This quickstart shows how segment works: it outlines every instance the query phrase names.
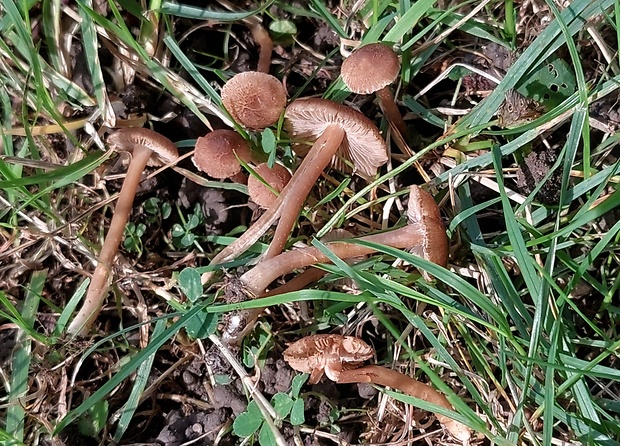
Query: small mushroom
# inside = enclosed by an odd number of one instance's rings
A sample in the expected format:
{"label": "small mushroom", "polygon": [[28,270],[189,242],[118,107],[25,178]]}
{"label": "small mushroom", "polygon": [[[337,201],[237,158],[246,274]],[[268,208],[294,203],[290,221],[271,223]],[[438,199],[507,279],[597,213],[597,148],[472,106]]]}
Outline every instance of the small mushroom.
{"label": "small mushroom", "polygon": [[252,130],[261,130],[276,123],[279,119],[286,106],[286,92],[281,82],[275,77],[265,73],[252,71],[238,73],[224,85],[221,92],[222,103],[233,118],[241,125]]}
{"label": "small mushroom", "polygon": [[406,135],[406,125],[390,91],[388,86],[394,82],[400,72],[400,64],[397,56],[392,49],[382,43],[374,43],[363,46],[352,53],[343,63],[341,69],[341,76],[344,82],[353,93],[360,94],[369,94],[374,92],[379,99],[381,107],[388,121],[404,136]]}
{"label": "small mushroom", "polygon": [[340,149],[352,160],[357,170],[368,177],[376,176],[377,168],[387,162],[387,147],[374,123],[359,112],[347,106],[324,99],[311,98],[295,100],[287,108],[285,114],[285,127],[293,140],[302,141],[315,141],[293,178],[290,189],[283,191],[282,213],[272,240],[263,259],[268,259],[277,255],[282,251],[298,216],[300,210],[310,191],[325,168],[336,153]]}
{"label": "small mushroom", "polygon": [[[447,263],[448,253],[448,241],[438,207],[431,195],[416,186],[410,186],[409,208],[407,214],[409,222],[406,226],[386,232],[361,237],[358,239],[401,249],[410,249],[416,254],[432,262],[445,267]],[[262,261],[252,269],[241,276],[240,280],[246,288],[256,296],[262,296],[265,290],[276,278],[300,268],[306,267],[320,263],[329,262],[329,258],[314,246],[285,252],[275,257]],[[324,245],[339,258],[346,259],[373,253],[374,249],[360,245],[341,241],[328,243]]]}
{"label": "small mushroom", "polygon": [[268,32],[254,16],[253,16],[248,19],[248,27],[250,30],[253,38],[260,48],[259,58],[256,71],[264,73],[268,73],[271,62],[271,56],[273,49],[273,42]]}
{"label": "small mushroom", "polygon": [[332,381],[337,381],[338,377],[343,370],[355,368],[374,356],[374,349],[362,340],[356,337],[333,334],[316,334],[318,335],[307,336],[289,345],[283,353],[285,361],[295,370],[310,374],[309,384],[316,384],[325,373]]}
{"label": "small mushroom", "polygon": [[113,260],[120,244],[133,204],[134,198],[144,170],[147,165],[158,165],[172,163],[178,158],[178,150],[172,141],[152,130],[144,128],[123,128],[111,134],[107,140],[108,146],[118,151],[127,151],[132,152],[132,159],[125,177],[108,231],[100,253],[97,266],[93,274],[84,302],[78,313],[68,327],[67,332],[72,335],[86,335],[101,309],[109,284]]}
{"label": "small mushroom", "polygon": [[[428,385],[409,376],[388,368],[375,365],[370,365],[357,368],[362,362],[374,356],[373,348],[359,338],[330,334],[332,335],[311,335],[292,343],[283,353],[285,361],[295,370],[305,373],[310,373],[310,384],[316,384],[324,374],[331,380],[337,383],[367,383],[389,387],[449,410],[453,410],[446,397]],[[464,442],[470,439],[471,433],[468,427],[457,421],[440,414],[436,414],[437,419],[454,437]]]}
{"label": "small mushroom", "polygon": [[[324,99],[310,98],[296,100],[287,107],[285,114],[285,125],[292,138],[299,141],[315,141],[312,147],[290,181],[270,208],[255,222],[253,226],[234,242],[226,247],[211,260],[210,265],[226,262],[241,254],[260,238],[275,221],[280,218],[270,246],[264,255],[263,260],[273,257],[281,252],[294,225],[304,201],[325,167],[340,148],[354,163],[359,172],[367,176],[375,175],[378,167],[387,162],[387,146],[375,125],[361,113],[349,107]],[[203,275],[203,283],[209,280],[210,274]]]}
{"label": "small mushroom", "polygon": [[248,180],[248,192],[251,200],[261,207],[266,209],[270,207],[277,198],[274,189],[279,195],[291,179],[291,173],[283,166],[279,164],[275,164],[270,169],[267,163],[261,163],[254,169],[258,176],[268,184],[272,189],[268,188],[257,176],[251,176]]}
{"label": "small mushroom", "polygon": [[211,132],[204,136],[198,138],[196,142],[194,155],[192,159],[195,166],[201,171],[214,178],[220,179],[229,178],[235,179],[235,177],[241,173],[242,167],[238,159],[240,159],[247,163],[252,159],[252,153],[250,147],[244,138],[236,132],[228,129],[219,129]]}

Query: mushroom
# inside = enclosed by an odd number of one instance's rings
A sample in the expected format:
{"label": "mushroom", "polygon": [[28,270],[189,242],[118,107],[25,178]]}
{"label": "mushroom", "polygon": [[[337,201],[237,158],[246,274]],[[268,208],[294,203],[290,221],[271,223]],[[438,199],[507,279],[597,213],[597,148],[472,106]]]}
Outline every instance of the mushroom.
{"label": "mushroom", "polygon": [[[257,71],[267,73],[271,63],[271,56],[273,49],[273,42],[267,30],[262,26],[261,21],[257,16],[244,17],[243,21],[248,26],[253,38],[260,48],[259,61],[258,59]],[[232,11],[237,10],[237,6],[227,0],[219,0],[219,3]]]}
{"label": "mushroom", "polygon": [[[416,254],[432,262],[445,267],[447,263],[448,253],[448,241],[438,207],[431,195],[427,192],[414,185],[410,187],[409,205],[407,215],[409,222],[406,226],[386,232],[361,237],[358,239],[401,249],[410,249]],[[266,289],[276,278],[289,273],[296,269],[330,261],[328,257],[315,247],[309,247],[283,252],[275,257],[262,261],[240,277],[241,283],[256,296],[262,296]],[[346,259],[375,252],[373,248],[347,242],[339,241],[324,244],[327,248],[339,258]]]}
{"label": "mushroom", "polygon": [[388,121],[404,136],[406,135],[406,125],[390,91],[388,86],[394,82],[400,73],[400,64],[397,56],[392,49],[382,43],[373,43],[361,47],[352,53],[343,63],[341,67],[341,78],[352,92],[358,94],[369,94],[374,92],[379,99],[381,107]]}
{"label": "mushroom", "polygon": [[285,360],[293,370],[310,373],[309,384],[317,384],[324,374],[331,380],[336,381],[343,370],[355,368],[374,356],[374,349],[362,340],[356,337],[333,334],[318,334],[307,336],[289,345],[283,354]]}
{"label": "mushroom", "polygon": [[261,130],[278,122],[286,104],[286,92],[281,82],[275,77],[265,73],[252,71],[238,73],[224,85],[221,92],[222,103],[235,121],[247,128],[253,130]]}
{"label": "mushroom", "polygon": [[268,73],[271,62],[271,54],[273,50],[273,42],[268,32],[253,15],[248,22],[248,27],[250,30],[253,38],[260,48],[259,58],[256,71],[264,73]]}
{"label": "mushroom", "polygon": [[258,176],[268,184],[270,188],[265,185],[257,176],[251,176],[248,180],[248,192],[251,200],[262,208],[269,208],[277,198],[278,195],[274,193],[274,191],[279,194],[289,182],[291,178],[290,172],[283,166],[279,164],[275,164],[270,168],[267,163],[260,163],[254,170]]}
{"label": "mushroom", "polygon": [[194,155],[192,159],[195,166],[201,171],[214,178],[220,179],[229,178],[236,180],[241,180],[238,176],[241,172],[242,168],[239,159],[247,163],[252,159],[252,153],[250,147],[244,138],[235,131],[226,129],[219,129],[211,132],[204,136],[198,138],[196,142]]}
{"label": "mushroom", "polygon": [[311,189],[336,152],[340,149],[352,160],[357,170],[367,177],[375,176],[379,167],[387,162],[387,147],[376,126],[367,118],[359,112],[347,106],[324,99],[310,98],[296,100],[287,107],[285,114],[285,127],[293,140],[302,141],[314,141],[313,145],[294,176],[289,190],[283,192],[282,213],[273,237],[264,259],[268,259],[281,253],[298,216],[300,210]]}
{"label": "mushroom", "polygon": [[68,327],[67,332],[72,335],[78,334],[86,335],[101,309],[109,284],[113,260],[120,244],[132,207],[134,199],[144,168],[148,165],[157,165],[173,163],[178,157],[178,150],[172,141],[152,130],[144,128],[124,128],[118,130],[110,135],[107,140],[108,146],[118,151],[127,151],[132,152],[132,158],[125,177],[108,231],[100,253],[97,266],[93,274],[84,302],[78,313]]}
{"label": "mushroom", "polygon": [[[211,260],[210,265],[226,262],[241,254],[261,237],[276,219],[280,219],[271,243],[262,261],[278,255],[282,250],[294,225],[304,201],[325,167],[339,149],[343,150],[353,162],[360,173],[367,176],[374,176],[379,166],[387,162],[387,150],[386,145],[375,125],[361,113],[349,107],[325,99],[309,98],[296,100],[287,107],[285,114],[285,125],[292,138],[299,141],[314,141],[314,144],[293,176],[278,198],[253,226],[234,242],[226,247]],[[210,272],[203,276],[203,283],[209,280]]]}
{"label": "mushroom", "polygon": [[[374,350],[360,338],[331,334],[329,335],[311,335],[290,344],[283,354],[284,358],[293,369],[310,375],[309,384],[316,384],[324,374],[331,380],[337,383],[367,383],[389,387],[449,410],[453,410],[446,397],[428,385],[409,376],[388,368],[375,365],[370,365],[357,368],[362,362],[374,356]],[[464,442],[469,440],[471,436],[469,428],[461,423],[446,416],[436,413],[437,419],[454,437]]]}

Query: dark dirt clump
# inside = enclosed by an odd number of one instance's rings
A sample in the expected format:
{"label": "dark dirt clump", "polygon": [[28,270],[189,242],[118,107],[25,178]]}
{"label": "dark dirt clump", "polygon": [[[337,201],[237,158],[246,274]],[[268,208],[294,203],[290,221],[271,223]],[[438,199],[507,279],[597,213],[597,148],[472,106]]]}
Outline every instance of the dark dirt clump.
{"label": "dark dirt clump", "polygon": [[[531,193],[540,183],[547,174],[557,159],[557,155],[553,149],[548,150],[534,151],[527,155],[517,171],[516,183],[520,190],[525,194]],[[545,184],[536,195],[536,199],[542,203],[552,205],[558,203],[560,198],[561,178],[560,170],[556,169],[551,175]]]}

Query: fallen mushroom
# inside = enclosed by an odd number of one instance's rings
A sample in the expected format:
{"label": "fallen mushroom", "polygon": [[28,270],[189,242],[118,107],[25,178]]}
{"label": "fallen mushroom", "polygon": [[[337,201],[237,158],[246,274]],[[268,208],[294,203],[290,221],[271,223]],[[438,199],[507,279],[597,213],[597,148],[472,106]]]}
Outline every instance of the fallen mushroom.
{"label": "fallen mushroom", "polygon": [[107,140],[108,146],[118,151],[127,151],[132,152],[132,159],[127,171],[115,208],[112,220],[98,259],[98,263],[90,282],[85,299],[80,309],[67,329],[67,333],[74,335],[86,335],[100,311],[108,289],[113,260],[120,244],[132,207],[134,199],[144,168],[148,165],[158,165],[172,163],[178,158],[178,150],[172,141],[152,130],[144,128],[124,128],[112,133]]}
{"label": "fallen mushroom", "polygon": [[[279,254],[285,245],[307,195],[326,166],[339,149],[344,151],[363,175],[374,176],[379,166],[387,163],[387,150],[386,145],[375,125],[359,112],[349,107],[324,99],[297,99],[287,107],[285,114],[285,125],[292,138],[299,141],[314,141],[312,148],[278,198],[253,226],[234,242],[225,248],[212,259],[210,266],[231,260],[244,252],[261,237],[276,220],[280,219],[268,250],[264,255],[263,261]],[[208,276],[203,276],[203,282],[208,281]]]}
{"label": "fallen mushroom", "polygon": [[379,99],[380,105],[388,121],[404,136],[406,135],[406,125],[388,86],[394,82],[400,72],[400,64],[397,56],[392,49],[382,43],[372,43],[359,48],[346,58],[341,67],[341,78],[352,92],[358,94],[369,94],[374,92]]}
{"label": "fallen mushroom", "polygon": [[244,183],[245,175],[241,179],[239,175],[242,169],[239,159],[247,163],[252,159],[252,153],[250,147],[244,138],[236,132],[228,129],[219,129],[213,131],[202,137],[199,137],[196,142],[194,155],[192,159],[195,166],[201,171],[214,178],[221,179],[230,178],[237,182]]}
{"label": "fallen mushroom", "polygon": [[252,201],[262,208],[269,208],[276,200],[278,195],[273,192],[281,193],[290,180],[291,176],[290,172],[283,166],[279,164],[275,164],[270,168],[267,163],[262,163],[256,166],[254,170],[258,176],[268,184],[271,188],[267,187],[257,176],[251,176],[248,180],[248,193]]}
{"label": "fallen mushroom", "polygon": [[310,373],[309,384],[317,384],[324,374],[331,380],[336,381],[343,370],[357,367],[374,356],[374,349],[362,340],[356,337],[333,334],[318,334],[307,336],[290,344],[283,354],[285,360],[293,370]]}
{"label": "fallen mushroom", "polygon": [[238,73],[224,85],[221,92],[222,103],[233,118],[241,125],[252,130],[261,130],[276,123],[279,119],[286,106],[286,92],[281,82],[275,77],[265,73],[252,71]]}
{"label": "fallen mushroom", "polygon": [[[429,193],[414,185],[410,187],[410,194],[407,215],[409,222],[406,226],[381,233],[360,237],[359,240],[367,241],[400,249],[411,249],[413,253],[432,262],[445,267],[447,263],[448,253],[448,241],[438,207],[433,198]],[[241,276],[239,280],[248,290],[257,297],[263,295],[266,289],[276,278],[300,268],[330,261],[328,257],[316,247],[309,247],[285,252],[275,257],[260,262],[253,268]],[[374,253],[374,249],[362,245],[339,241],[324,244],[327,248],[339,258],[344,259]]]}
{"label": "fallen mushroom", "polygon": [[[443,395],[428,385],[409,376],[388,368],[375,365],[370,365],[357,368],[362,362],[374,356],[373,348],[358,338],[332,334],[330,335],[311,335],[290,344],[283,354],[284,358],[293,369],[301,372],[310,374],[309,384],[316,384],[324,374],[331,380],[337,383],[367,383],[389,387],[446,409],[453,410],[452,406]],[[471,436],[470,429],[461,423],[436,412],[437,419],[451,435],[464,442],[469,440]]]}

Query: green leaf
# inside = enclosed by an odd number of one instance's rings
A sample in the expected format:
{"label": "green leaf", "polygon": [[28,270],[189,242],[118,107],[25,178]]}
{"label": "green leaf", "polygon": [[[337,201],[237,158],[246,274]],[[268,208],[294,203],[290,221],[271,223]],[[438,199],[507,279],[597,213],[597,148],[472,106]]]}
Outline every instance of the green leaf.
{"label": "green leaf", "polygon": [[189,336],[193,339],[203,339],[214,333],[217,329],[218,319],[216,315],[211,313],[199,312],[196,317],[189,321],[185,328]]}
{"label": "green leaf", "polygon": [[575,76],[568,64],[563,60],[556,57],[547,63],[543,64],[526,77],[524,82],[516,89],[521,93],[545,105],[547,109],[554,108],[574,93],[576,89],[576,81]]}
{"label": "green leaf", "polygon": [[303,424],[305,421],[305,415],[304,400],[298,397],[294,402],[290,415],[290,423],[295,426]]}
{"label": "green leaf", "polygon": [[[121,409],[116,431],[114,435],[114,441],[118,444],[134,418],[135,413],[140,403],[140,398],[149,381],[151,369],[157,352],[155,352],[145,360],[139,367],[136,374],[136,378],[129,397]],[[153,332],[154,337],[159,336],[164,330],[167,323],[163,320],[158,320],[155,325]]]}
{"label": "green leaf", "polygon": [[0,181],[0,189],[12,188],[21,186],[43,184],[49,182],[55,182],[45,189],[46,193],[56,188],[75,182],[93,170],[101,164],[108,158],[109,154],[105,152],[97,151],[88,155],[83,159],[72,164],[60,167],[45,173],[14,179]]}
{"label": "green leaf", "polygon": [[27,290],[25,301],[21,305],[21,314],[23,322],[26,326],[18,330],[15,341],[15,345],[20,347],[13,350],[12,365],[12,371],[10,385],[6,387],[8,391],[8,406],[5,417],[5,427],[8,434],[12,435],[20,441],[24,439],[25,422],[27,418],[22,399],[28,395],[29,383],[28,375],[31,370],[32,352],[32,339],[28,333],[35,325],[36,317],[47,277],[47,270],[33,271]]}
{"label": "green leaf", "polygon": [[294,44],[294,37],[297,33],[297,28],[294,22],[287,20],[277,20],[272,22],[269,26],[269,30],[273,40],[279,44],[284,46]]}
{"label": "green leaf", "polygon": [[172,228],[172,236],[175,237],[181,237],[185,232],[183,228],[180,224],[176,223],[178,224],[174,224]]}
{"label": "green leaf", "polygon": [[266,154],[270,154],[276,150],[276,137],[274,133],[269,127],[263,130],[261,137],[261,141],[263,150]]}
{"label": "green leaf", "polygon": [[201,297],[203,290],[200,274],[193,268],[185,268],[179,273],[178,280],[178,284],[182,291],[185,295],[192,303],[197,301]]}
{"label": "green leaf", "polygon": [[293,378],[292,383],[292,389],[291,393],[293,398],[298,398],[302,387],[308,379],[310,375],[306,373],[298,375],[297,375]]}
{"label": "green leaf", "polygon": [[263,422],[263,418],[259,408],[254,401],[253,401],[248,404],[247,411],[242,413],[237,416],[233,423],[233,431],[237,436],[245,438],[254,434],[260,427]]}
{"label": "green leaf", "polygon": [[198,226],[200,222],[200,218],[195,214],[191,214],[187,223],[185,227],[186,230],[190,230],[194,229]]}
{"label": "green leaf", "polygon": [[180,243],[183,247],[188,247],[191,245],[192,245],[195,240],[195,235],[190,233],[187,233],[181,238]]}
{"label": "green leaf", "polygon": [[263,424],[260,431],[259,436],[259,442],[261,446],[273,446],[277,444],[274,434],[270,428],[267,424]]}
{"label": "green leaf", "polygon": [[290,396],[284,393],[279,392],[272,397],[271,402],[274,409],[280,418],[285,418],[290,412],[293,406],[294,401]]}
{"label": "green leaf", "polygon": [[269,29],[275,33],[280,34],[297,34],[297,28],[295,23],[289,20],[276,20],[269,25]]}

